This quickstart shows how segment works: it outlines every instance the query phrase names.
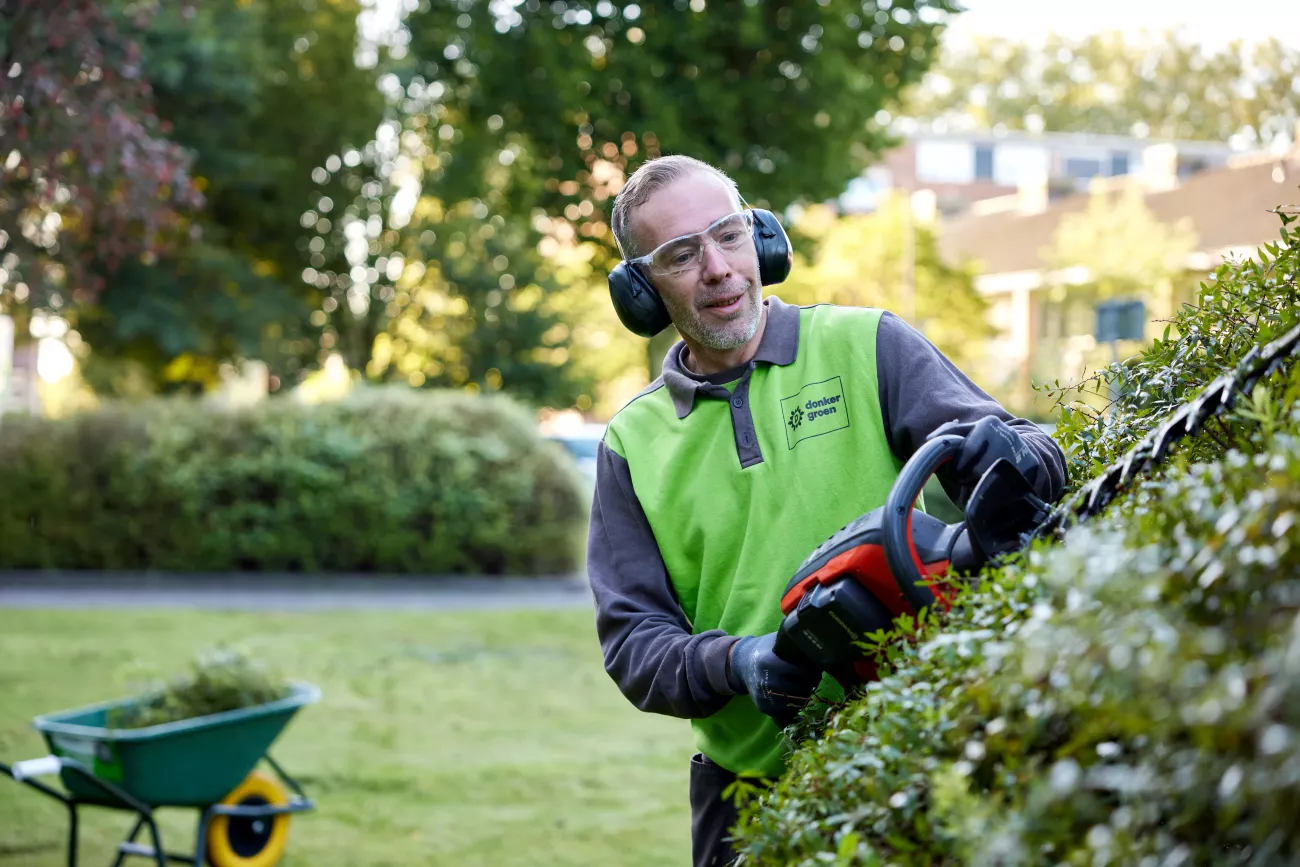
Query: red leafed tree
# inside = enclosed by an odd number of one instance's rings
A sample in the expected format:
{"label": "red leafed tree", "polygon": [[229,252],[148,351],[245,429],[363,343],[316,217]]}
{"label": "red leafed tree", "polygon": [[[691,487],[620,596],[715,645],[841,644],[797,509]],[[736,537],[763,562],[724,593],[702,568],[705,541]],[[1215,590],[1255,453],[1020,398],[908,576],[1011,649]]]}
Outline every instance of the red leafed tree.
{"label": "red leafed tree", "polygon": [[190,155],[167,138],[167,129],[153,112],[151,89],[133,33],[145,25],[157,1],[126,4],[96,0],[0,0],[0,307],[60,305],[94,298],[105,274],[129,257],[158,255],[170,239],[187,229],[185,213],[202,201],[189,173]]}

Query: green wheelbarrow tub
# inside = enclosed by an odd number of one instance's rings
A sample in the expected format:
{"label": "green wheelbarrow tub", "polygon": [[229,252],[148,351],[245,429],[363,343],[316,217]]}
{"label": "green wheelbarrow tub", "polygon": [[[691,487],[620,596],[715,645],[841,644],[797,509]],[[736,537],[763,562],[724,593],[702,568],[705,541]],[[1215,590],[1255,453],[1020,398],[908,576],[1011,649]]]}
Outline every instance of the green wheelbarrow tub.
{"label": "green wheelbarrow tub", "polygon": [[[138,696],[35,717],[32,725],[43,734],[52,755],[74,759],[98,778],[113,783],[147,806],[206,807],[219,802],[240,784],[255,767],[298,710],[320,699],[320,690],[311,684],[294,682],[284,700],[137,729],[106,728],[108,711],[146,703],[153,695]],[[64,769],[59,776],[71,796],[85,802],[120,807],[102,790],[73,771]]]}

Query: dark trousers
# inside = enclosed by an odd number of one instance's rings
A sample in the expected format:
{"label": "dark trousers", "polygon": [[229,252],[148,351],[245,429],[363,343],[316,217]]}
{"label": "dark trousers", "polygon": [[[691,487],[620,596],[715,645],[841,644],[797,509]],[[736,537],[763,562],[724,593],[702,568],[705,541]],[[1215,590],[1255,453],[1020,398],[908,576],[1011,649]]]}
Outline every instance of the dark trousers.
{"label": "dark trousers", "polygon": [[739,815],[735,801],[723,797],[724,790],[736,779],[736,775],[698,753],[690,759],[689,792],[692,817],[692,867],[726,867],[734,862],[736,853],[728,839]]}

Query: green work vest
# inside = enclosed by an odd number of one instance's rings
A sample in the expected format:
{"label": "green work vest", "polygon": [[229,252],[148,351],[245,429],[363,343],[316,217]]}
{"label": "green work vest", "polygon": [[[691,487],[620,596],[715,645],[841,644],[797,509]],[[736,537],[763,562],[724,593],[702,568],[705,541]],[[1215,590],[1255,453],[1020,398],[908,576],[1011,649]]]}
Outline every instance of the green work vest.
{"label": "green work vest", "polygon": [[[785,587],[805,557],[829,536],[860,514],[883,505],[901,466],[886,440],[880,406],[876,365],[876,332],[882,310],[821,305],[800,309],[798,350],[793,364],[757,364],[752,371],[748,396],[762,461],[741,469],[729,403],[699,394],[688,416],[679,419],[667,388],[654,389],[625,406],[610,422],[605,443],[628,462],[633,488],[652,529],[678,599],[696,634],[716,628],[737,636],[774,632],[781,620],[780,602]],[[778,777],[785,765],[779,729],[743,694],[709,717],[692,721],[697,749],[728,770]]]}

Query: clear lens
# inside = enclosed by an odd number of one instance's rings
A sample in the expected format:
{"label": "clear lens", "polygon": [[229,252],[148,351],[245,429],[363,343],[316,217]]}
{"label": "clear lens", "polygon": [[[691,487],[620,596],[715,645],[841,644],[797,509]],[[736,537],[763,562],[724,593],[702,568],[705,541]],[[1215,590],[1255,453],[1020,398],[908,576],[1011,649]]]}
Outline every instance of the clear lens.
{"label": "clear lens", "polygon": [[746,211],[727,217],[712,226],[707,233],[711,240],[724,250],[731,251],[739,248],[749,239],[751,232],[750,212]]}
{"label": "clear lens", "polygon": [[659,276],[675,276],[695,267],[701,262],[706,241],[726,252],[737,250],[749,242],[752,232],[752,213],[746,210],[725,216],[703,232],[669,241],[655,250],[649,257],[652,271]]}

